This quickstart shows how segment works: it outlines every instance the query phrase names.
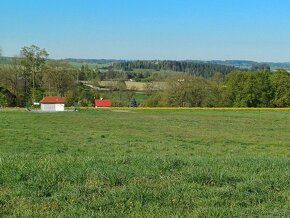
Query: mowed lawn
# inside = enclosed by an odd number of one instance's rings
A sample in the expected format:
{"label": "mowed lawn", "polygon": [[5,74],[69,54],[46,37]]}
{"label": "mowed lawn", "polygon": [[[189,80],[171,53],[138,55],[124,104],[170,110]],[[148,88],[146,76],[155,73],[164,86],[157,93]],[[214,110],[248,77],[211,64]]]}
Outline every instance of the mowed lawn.
{"label": "mowed lawn", "polygon": [[135,110],[128,112],[115,112],[108,110],[85,110],[87,111],[56,113],[38,113],[19,111],[0,111],[0,217],[153,217],[290,217],[290,111],[266,110],[259,111],[217,110]]}

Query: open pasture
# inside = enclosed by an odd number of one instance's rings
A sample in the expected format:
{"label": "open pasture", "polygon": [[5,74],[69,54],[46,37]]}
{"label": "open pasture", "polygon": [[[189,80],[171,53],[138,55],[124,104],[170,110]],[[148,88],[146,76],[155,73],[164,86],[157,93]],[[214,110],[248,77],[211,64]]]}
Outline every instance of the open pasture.
{"label": "open pasture", "polygon": [[90,216],[107,217],[289,217],[290,210],[290,111],[265,110],[131,110],[124,112],[105,110],[85,110],[78,112],[56,113],[35,113],[9,110],[0,112],[0,217],[86,217]]}

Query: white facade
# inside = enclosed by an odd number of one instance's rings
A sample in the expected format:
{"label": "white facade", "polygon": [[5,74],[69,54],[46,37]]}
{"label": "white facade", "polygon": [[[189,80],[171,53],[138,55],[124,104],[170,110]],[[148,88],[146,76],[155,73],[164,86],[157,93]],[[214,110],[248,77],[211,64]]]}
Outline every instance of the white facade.
{"label": "white facade", "polygon": [[41,111],[51,112],[60,111],[64,111],[64,104],[54,104],[42,103],[41,106]]}

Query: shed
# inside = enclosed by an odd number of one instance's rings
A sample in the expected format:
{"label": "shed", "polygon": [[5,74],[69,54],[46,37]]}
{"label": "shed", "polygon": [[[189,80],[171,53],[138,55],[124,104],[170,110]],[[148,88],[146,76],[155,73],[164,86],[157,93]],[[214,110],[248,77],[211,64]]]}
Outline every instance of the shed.
{"label": "shed", "polygon": [[96,99],[95,102],[95,107],[111,107],[111,101],[109,99],[105,99],[101,98],[102,99]]}
{"label": "shed", "polygon": [[63,97],[55,96],[46,96],[40,101],[41,105],[41,110],[44,111],[50,112],[57,111],[64,111],[65,99]]}

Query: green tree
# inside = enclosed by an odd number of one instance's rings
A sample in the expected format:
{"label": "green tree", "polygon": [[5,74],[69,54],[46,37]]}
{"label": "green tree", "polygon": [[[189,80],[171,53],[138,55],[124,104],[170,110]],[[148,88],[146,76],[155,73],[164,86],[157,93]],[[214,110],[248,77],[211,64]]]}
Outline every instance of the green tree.
{"label": "green tree", "polygon": [[251,68],[251,71],[270,71],[270,65],[266,63],[255,63],[257,64],[253,64]]}
{"label": "green tree", "polygon": [[208,96],[209,94],[208,106],[211,107],[224,107],[225,105],[225,98],[226,100],[225,91],[225,80],[224,75],[223,75],[220,73],[215,73],[212,78],[208,79],[209,83],[210,86]]}
{"label": "green tree", "polygon": [[[35,45],[31,45],[30,47],[23,47],[20,52],[22,71],[22,79],[24,83],[24,98],[25,102],[29,102],[30,100],[35,101],[35,95],[34,97],[35,88],[38,88],[40,84],[37,84],[35,80],[37,74],[41,73],[45,64],[48,54],[45,49],[42,49]],[[32,91],[32,97],[31,94],[31,89]]]}
{"label": "green tree", "polygon": [[165,96],[161,94],[163,93],[157,92],[147,98],[143,103],[143,106],[152,107],[163,106],[167,105],[165,104],[163,98]]}
{"label": "green tree", "polygon": [[119,91],[125,91],[127,88],[127,86],[124,80],[118,80],[116,85],[115,89]]}
{"label": "green tree", "polygon": [[272,102],[275,107],[289,107],[290,105],[290,73],[285,70],[278,70],[272,74],[271,79],[271,83],[273,87],[274,95],[272,101]]}
{"label": "green tree", "polygon": [[177,75],[172,77],[168,79],[167,83],[167,87],[164,92],[165,98],[164,96],[165,101],[168,106],[189,107],[197,107],[208,106],[208,99],[209,101],[208,95],[210,86],[207,80],[203,78],[184,74],[185,75]]}
{"label": "green tree", "polygon": [[64,96],[67,91],[71,89],[74,89],[75,84],[74,77],[74,72],[70,65],[67,63],[60,61],[50,61],[47,65],[45,70],[44,71],[42,79],[43,81],[43,87],[45,90],[49,95],[53,95]]}
{"label": "green tree", "polygon": [[11,65],[5,65],[0,68],[0,87],[2,87],[8,90],[15,98],[8,98],[9,107],[10,106],[22,106],[24,105],[23,94],[21,78],[21,69],[19,61],[17,58],[14,58],[10,64]]}
{"label": "green tree", "polygon": [[259,71],[257,72],[235,72],[227,75],[226,80],[226,92],[227,106],[246,107],[264,107],[271,106],[272,90],[270,79],[271,72],[267,71]]}

